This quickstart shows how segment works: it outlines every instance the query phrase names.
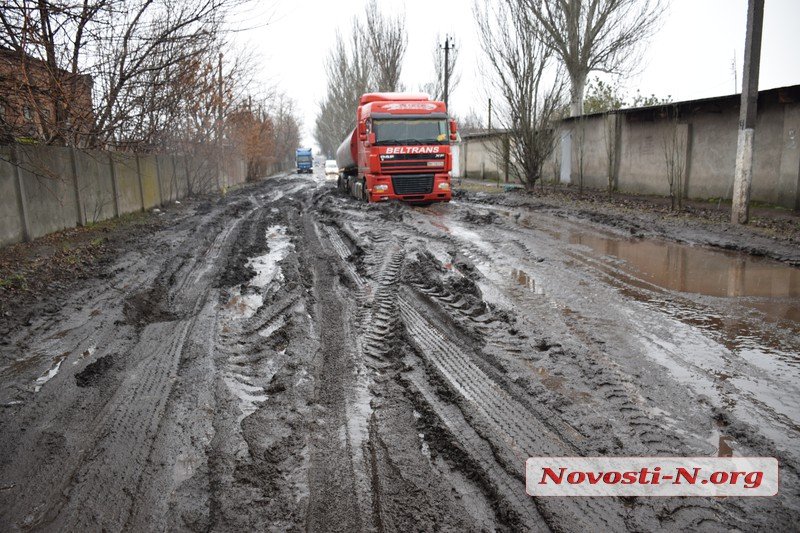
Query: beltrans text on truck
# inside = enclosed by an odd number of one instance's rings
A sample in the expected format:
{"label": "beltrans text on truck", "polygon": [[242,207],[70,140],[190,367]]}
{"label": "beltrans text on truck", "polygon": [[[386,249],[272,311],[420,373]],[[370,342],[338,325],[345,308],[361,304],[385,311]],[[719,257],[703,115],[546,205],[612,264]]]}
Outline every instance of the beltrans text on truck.
{"label": "beltrans text on truck", "polygon": [[296,157],[297,173],[312,173],[313,171],[312,165],[313,165],[312,151],[310,148],[306,149],[298,148],[296,151]]}
{"label": "beltrans text on truck", "polygon": [[339,169],[338,187],[356,197],[371,202],[397,200],[416,203],[447,202],[451,199],[451,179],[450,172],[452,168],[450,142],[456,140],[456,122],[448,119],[445,103],[433,101],[425,94],[369,93],[362,96],[356,112],[356,127],[338,148],[336,158]]}

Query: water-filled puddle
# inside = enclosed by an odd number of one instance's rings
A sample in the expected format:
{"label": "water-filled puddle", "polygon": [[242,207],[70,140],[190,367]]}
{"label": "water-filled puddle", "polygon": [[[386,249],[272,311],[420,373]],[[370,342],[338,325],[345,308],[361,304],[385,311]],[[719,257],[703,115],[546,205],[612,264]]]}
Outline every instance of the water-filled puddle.
{"label": "water-filled puddle", "polygon": [[511,274],[512,279],[518,284],[532,291],[536,291],[536,284],[534,278],[524,271],[516,269],[512,269]]}
{"label": "water-filled puddle", "polygon": [[292,246],[285,227],[276,225],[269,228],[266,233],[266,237],[269,247],[269,251],[267,254],[253,258],[248,263],[256,272],[256,276],[250,280],[249,285],[261,288],[265,287],[274,279],[282,282],[282,273],[278,264],[282,260],[287,256]]}
{"label": "water-filled puddle", "polygon": [[268,253],[250,259],[247,264],[256,272],[255,276],[242,287],[232,291],[233,295],[226,305],[227,309],[244,318],[251,318],[263,304],[264,300],[263,294],[273,281],[283,282],[283,275],[279,264],[288,254],[293,247],[287,234],[285,226],[276,225],[268,228],[266,232],[266,238],[269,248]]}
{"label": "water-filled puddle", "polygon": [[58,373],[63,362],[70,353],[71,352],[65,352],[54,357],[53,356],[52,364],[48,370],[38,378],[36,380],[34,386],[34,391],[39,392],[43,385],[55,377]]}
{"label": "water-filled puddle", "polygon": [[[607,237],[597,234],[570,232],[569,243],[588,247],[597,253],[623,260],[618,266],[643,280],[668,290],[722,297],[736,297],[743,296],[781,298],[800,298],[800,269],[769,260],[738,253],[691,246],[656,240],[626,239]],[[800,305],[799,300],[793,304],[796,313]]]}

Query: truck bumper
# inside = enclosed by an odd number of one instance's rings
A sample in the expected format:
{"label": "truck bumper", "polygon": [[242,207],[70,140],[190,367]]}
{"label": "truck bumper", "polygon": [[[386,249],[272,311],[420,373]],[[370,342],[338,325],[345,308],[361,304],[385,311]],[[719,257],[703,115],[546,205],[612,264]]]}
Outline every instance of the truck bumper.
{"label": "truck bumper", "polygon": [[391,175],[367,175],[367,189],[370,202],[377,202],[395,200],[412,203],[450,202],[452,195],[449,176],[445,174],[436,174],[433,179],[432,186],[427,184],[423,187],[415,188],[402,182],[403,177],[397,176],[393,178]]}

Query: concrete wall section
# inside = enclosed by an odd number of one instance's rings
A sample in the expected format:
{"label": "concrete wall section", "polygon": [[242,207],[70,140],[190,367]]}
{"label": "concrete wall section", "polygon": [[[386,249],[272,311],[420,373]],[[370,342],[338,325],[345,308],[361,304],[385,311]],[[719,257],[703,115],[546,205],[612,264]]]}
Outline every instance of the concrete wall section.
{"label": "concrete wall section", "polygon": [[188,180],[191,187],[192,193],[206,193],[217,189],[217,185],[216,166],[211,164],[205,158],[189,158],[185,161],[188,167]]}
{"label": "concrete wall section", "polygon": [[168,203],[188,196],[189,186],[188,177],[184,159],[178,156],[164,155],[158,157],[158,164],[161,187],[162,203]]}
{"label": "concrete wall section", "polygon": [[734,172],[738,130],[738,109],[730,108],[715,112],[705,112],[692,117],[691,153],[689,159],[689,170],[687,194],[689,198],[731,198]]}
{"label": "concrete wall section", "polygon": [[463,172],[465,177],[475,179],[481,179],[496,180],[499,178],[504,179],[504,172],[501,168],[502,156],[502,140],[498,137],[479,138],[467,138],[463,140],[461,147],[463,166]]}
{"label": "concrete wall section", "polygon": [[52,232],[75,226],[78,221],[78,213],[70,160],[63,148],[46,146],[40,147],[32,147],[18,146],[17,152],[19,173],[24,192],[30,224],[29,233],[30,238],[36,238]]}
{"label": "concrete wall section", "polygon": [[[778,182],[777,189],[782,192],[779,204],[800,211],[800,105],[795,106],[787,106],[784,112],[783,130],[781,138],[782,147]],[[794,205],[791,204],[794,199]]]}
{"label": "concrete wall section", "polygon": [[114,163],[114,172],[116,177],[118,209],[119,214],[126,214],[142,210],[142,199],[137,166],[136,155],[118,153],[109,155]]}
{"label": "concrete wall section", "polygon": [[242,184],[246,182],[247,176],[247,165],[245,161],[241,158],[231,158],[232,169],[231,170],[232,181],[232,185],[237,186]]}
{"label": "concrete wall section", "polygon": [[24,240],[24,231],[22,218],[19,207],[17,179],[14,165],[12,163],[12,147],[3,145],[0,149],[0,245]]}
{"label": "concrete wall section", "polygon": [[111,180],[111,171],[108,153],[94,150],[90,151],[76,150],[75,153],[77,180],[83,211],[83,219],[88,223],[94,223],[113,217],[115,213],[114,200],[114,187]]}
{"label": "concrete wall section", "polygon": [[573,148],[571,166],[571,183],[580,184],[581,158],[583,159],[583,185],[588,187],[603,188],[607,187],[607,162],[608,158],[606,145],[605,116],[597,119],[589,119],[582,121],[576,121],[572,122],[571,135]]}
{"label": "concrete wall section", "polygon": [[161,205],[161,201],[158,178],[156,167],[156,155],[139,155],[139,162],[140,184],[142,190],[143,208],[148,209]]}

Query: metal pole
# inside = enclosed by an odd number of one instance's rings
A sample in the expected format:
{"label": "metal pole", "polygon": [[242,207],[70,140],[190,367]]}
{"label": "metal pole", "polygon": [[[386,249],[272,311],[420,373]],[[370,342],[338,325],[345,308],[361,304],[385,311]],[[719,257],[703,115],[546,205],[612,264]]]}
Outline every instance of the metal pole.
{"label": "metal pole", "polygon": [[445,105],[449,109],[448,105],[449,89],[449,59],[450,43],[450,39],[447,34],[445,38],[444,53],[444,85],[443,98]]}
{"label": "metal pole", "polygon": [[757,113],[758,85],[764,5],[764,0],[748,0],[748,6],[747,25],[739,126],[734,184],[732,201],[731,224],[747,224],[749,217],[749,199],[752,180],[754,137]]}
{"label": "metal pole", "polygon": [[492,102],[491,98],[489,98],[488,103],[488,130],[491,131],[492,129]]}

